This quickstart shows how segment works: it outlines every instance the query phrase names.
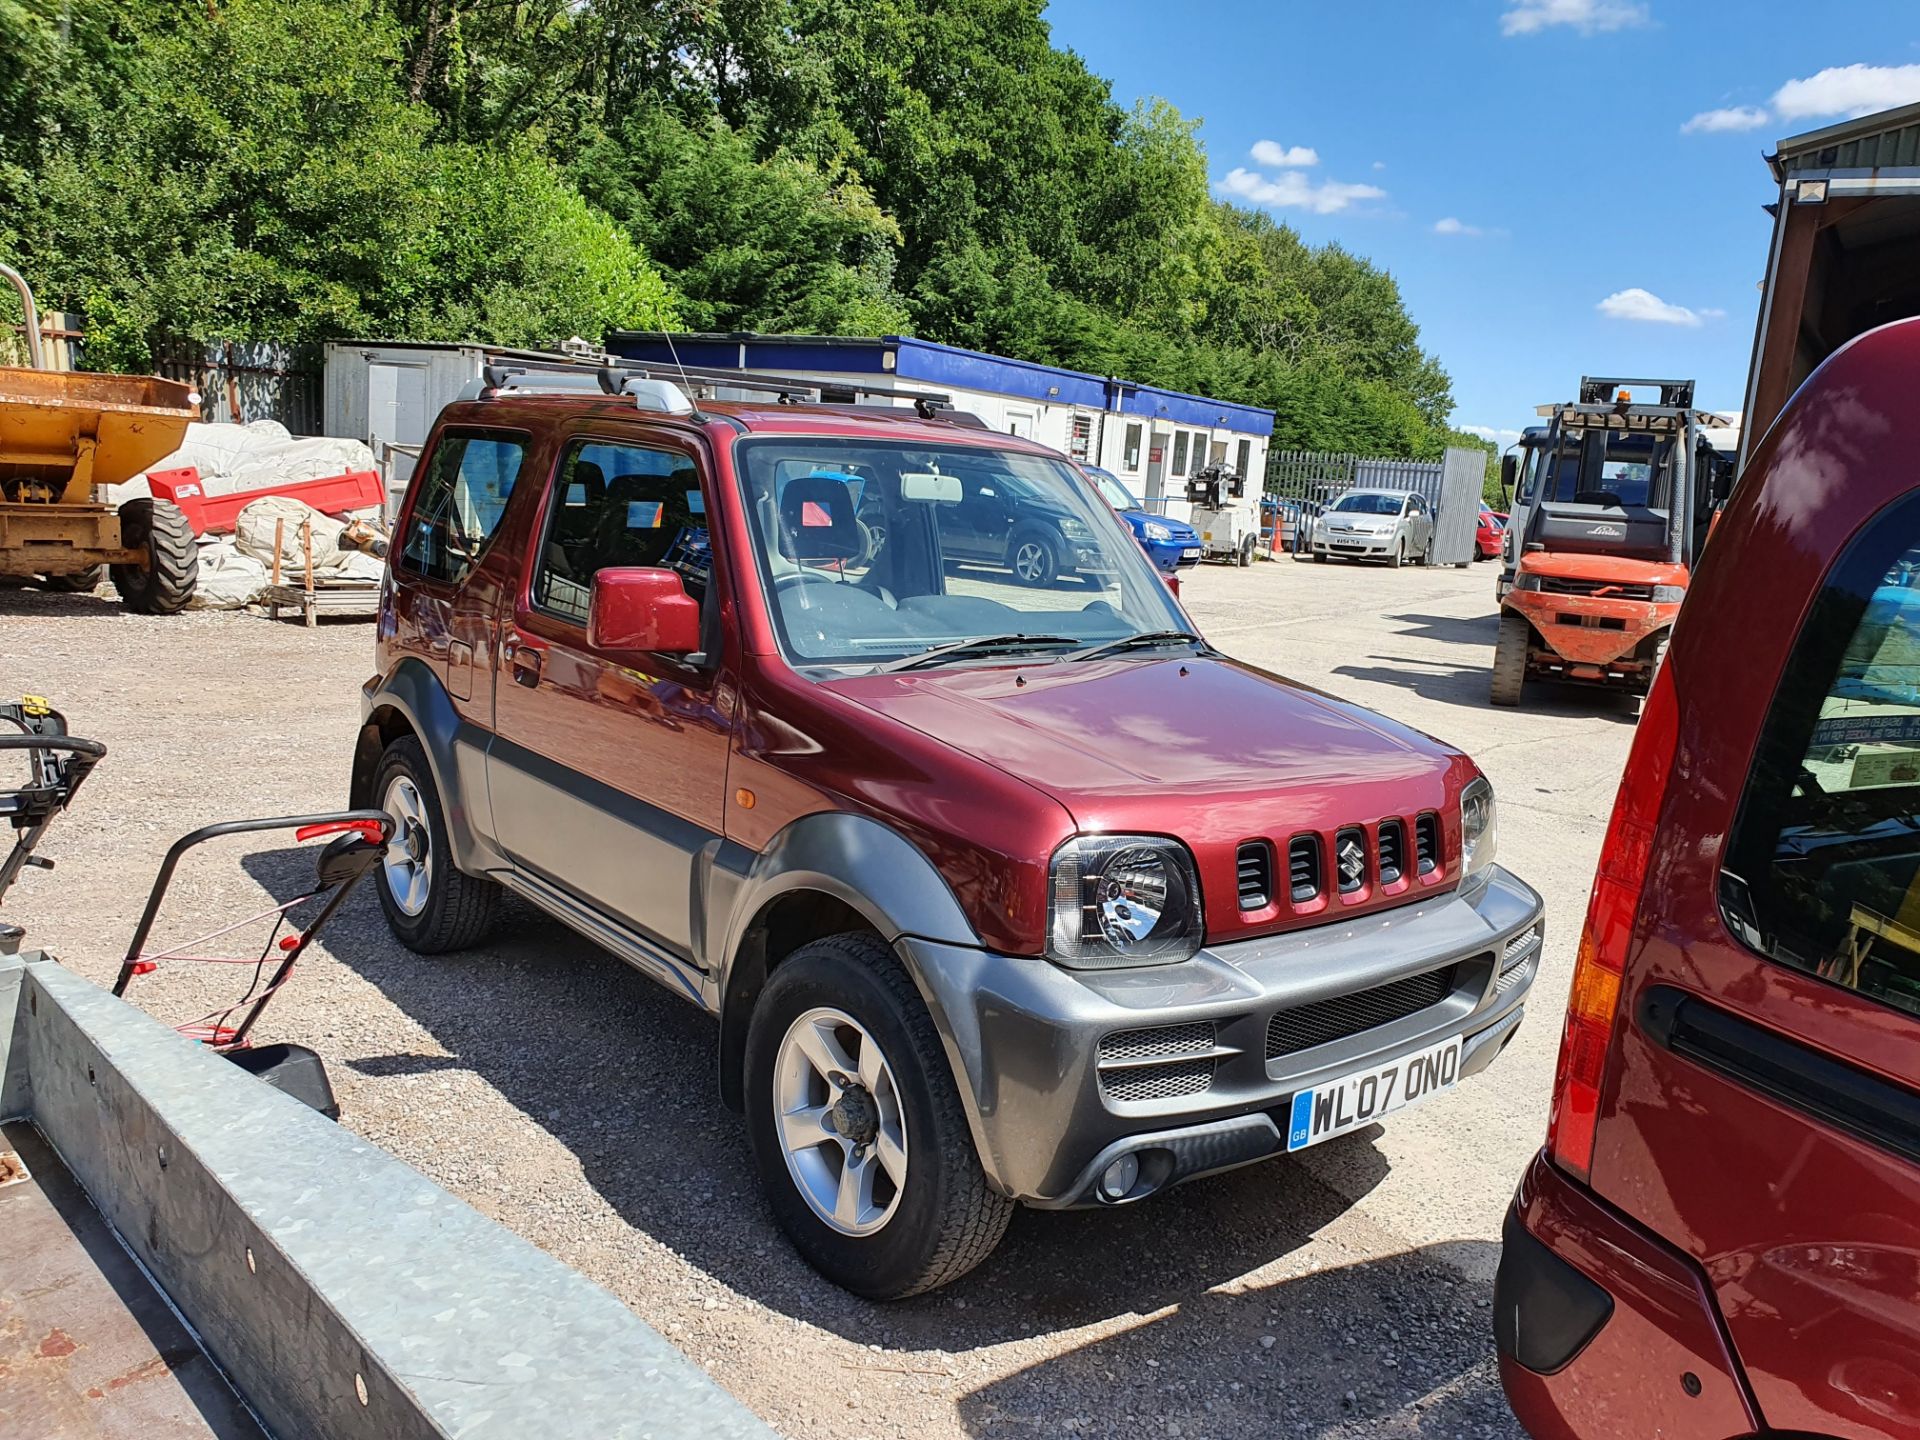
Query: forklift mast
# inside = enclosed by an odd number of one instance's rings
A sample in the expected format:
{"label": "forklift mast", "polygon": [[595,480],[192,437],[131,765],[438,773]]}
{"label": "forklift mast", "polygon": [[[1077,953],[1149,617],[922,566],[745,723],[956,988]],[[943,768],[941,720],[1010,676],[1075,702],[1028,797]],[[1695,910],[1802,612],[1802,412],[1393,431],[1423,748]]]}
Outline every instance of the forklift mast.
{"label": "forklift mast", "polygon": [[1701,433],[1707,426],[1726,422],[1693,410],[1694,381],[1582,376],[1577,401],[1540,407],[1549,424],[1534,485],[1535,503],[1528,507],[1521,550],[1551,550],[1625,555],[1690,565],[1704,539],[1704,524],[1722,487],[1713,449]]}

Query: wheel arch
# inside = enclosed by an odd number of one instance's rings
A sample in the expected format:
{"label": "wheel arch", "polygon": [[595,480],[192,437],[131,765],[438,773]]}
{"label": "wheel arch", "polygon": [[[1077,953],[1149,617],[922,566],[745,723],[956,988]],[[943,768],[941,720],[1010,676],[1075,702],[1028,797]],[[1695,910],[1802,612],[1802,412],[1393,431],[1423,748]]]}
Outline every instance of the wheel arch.
{"label": "wheel arch", "polygon": [[[439,677],[423,661],[411,656],[402,659],[367,698],[363,723],[356,737],[349,779],[349,804],[378,808],[378,798],[373,792],[381,757],[394,740],[411,735],[423,750],[448,828],[454,863],[459,869],[474,874],[500,864],[488,837],[491,828],[469,803],[467,790],[478,782],[481,807],[485,806],[483,762],[485,735],[461,717]],[[471,758],[464,764],[460,753],[463,747]]]}
{"label": "wheel arch", "polygon": [[[863,929],[891,946],[943,1032],[945,1023],[937,993],[898,942],[904,934],[977,948],[981,943],[943,876],[913,842],[878,820],[842,812],[806,816],[789,824],[748,866],[727,909],[732,918],[713,958],[718,974],[720,1034],[718,1062],[721,1096],[731,1108],[743,1109],[746,1034],[755,1003],[771,972],[800,946],[827,935]],[[967,1094],[967,1076],[956,1070],[955,1081]]]}

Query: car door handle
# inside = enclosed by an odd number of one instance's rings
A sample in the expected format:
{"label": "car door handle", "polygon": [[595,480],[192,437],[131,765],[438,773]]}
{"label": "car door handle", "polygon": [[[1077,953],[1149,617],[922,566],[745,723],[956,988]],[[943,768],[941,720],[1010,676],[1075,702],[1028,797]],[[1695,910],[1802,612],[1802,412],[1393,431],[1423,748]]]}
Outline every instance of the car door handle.
{"label": "car door handle", "polygon": [[543,665],[543,650],[522,642],[514,647],[510,655],[510,660],[513,680],[524,687],[535,688],[540,682]]}

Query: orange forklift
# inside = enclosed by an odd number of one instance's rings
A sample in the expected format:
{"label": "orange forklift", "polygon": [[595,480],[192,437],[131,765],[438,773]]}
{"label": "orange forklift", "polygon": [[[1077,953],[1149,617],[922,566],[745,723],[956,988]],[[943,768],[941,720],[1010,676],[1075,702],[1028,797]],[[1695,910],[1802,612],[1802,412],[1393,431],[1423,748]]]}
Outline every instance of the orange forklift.
{"label": "orange forklift", "polygon": [[1650,688],[1715,507],[1730,484],[1730,470],[1706,433],[1730,422],[1693,409],[1694,382],[1582,377],[1578,401],[1541,407],[1549,422],[1543,444],[1529,449],[1527,473],[1514,497],[1517,456],[1503,463],[1503,483],[1509,491],[1516,564],[1511,588],[1503,595],[1491,686],[1493,704],[1519,705],[1529,680],[1597,684],[1644,696]]}

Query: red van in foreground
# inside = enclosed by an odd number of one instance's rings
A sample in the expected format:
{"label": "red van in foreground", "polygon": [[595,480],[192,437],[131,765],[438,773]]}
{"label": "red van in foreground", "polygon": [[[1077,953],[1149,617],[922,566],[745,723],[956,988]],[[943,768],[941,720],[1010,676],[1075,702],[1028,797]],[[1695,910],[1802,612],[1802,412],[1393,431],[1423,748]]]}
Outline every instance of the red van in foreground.
{"label": "red van in foreground", "polygon": [[1757,449],[1698,567],[1668,654],[1645,707],[1606,837],[1574,975],[1546,1147],[1523,1178],[1508,1219],[1494,1306],[1502,1378],[1513,1409],[1534,1437],[1920,1437],[1920,460],[1920,319],[1872,330],[1835,354],[1802,388]]}

